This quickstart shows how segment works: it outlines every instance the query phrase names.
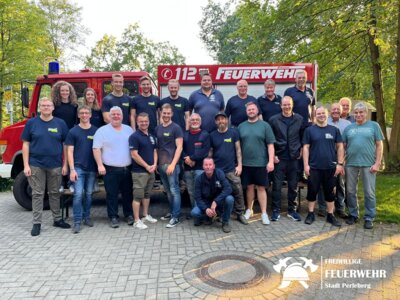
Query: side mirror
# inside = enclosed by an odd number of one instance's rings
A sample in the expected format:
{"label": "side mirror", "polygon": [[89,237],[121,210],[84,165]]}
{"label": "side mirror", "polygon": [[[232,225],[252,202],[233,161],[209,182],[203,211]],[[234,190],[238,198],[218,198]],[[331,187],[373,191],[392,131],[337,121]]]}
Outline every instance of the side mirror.
{"label": "side mirror", "polygon": [[29,91],[28,87],[25,86],[21,88],[21,97],[22,105],[27,108],[29,108]]}

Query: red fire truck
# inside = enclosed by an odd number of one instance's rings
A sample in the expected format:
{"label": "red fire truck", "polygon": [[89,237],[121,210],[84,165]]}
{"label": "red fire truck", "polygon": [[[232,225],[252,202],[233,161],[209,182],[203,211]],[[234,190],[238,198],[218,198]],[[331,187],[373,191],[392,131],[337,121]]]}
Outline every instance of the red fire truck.
{"label": "red fire truck", "polygon": [[[237,93],[236,86],[237,80],[246,79],[249,84],[248,94],[258,97],[264,93],[263,83],[268,79],[276,81],[276,93],[282,95],[287,87],[293,86],[295,73],[299,70],[305,70],[308,75],[307,84],[316,91],[317,73],[317,65],[309,63],[289,63],[287,64],[246,64],[224,65],[162,65],[158,67],[158,90],[161,99],[169,95],[167,87],[168,79],[178,79],[181,85],[180,96],[188,98],[192,92],[200,87],[201,74],[208,73],[212,76],[214,87],[222,92],[226,101]],[[14,178],[13,193],[16,200],[23,208],[31,209],[31,190],[23,172],[22,149],[22,142],[20,137],[27,120],[37,115],[39,99],[45,96],[49,97],[52,85],[60,79],[71,83],[75,89],[79,99],[83,98],[83,92],[86,87],[94,88],[98,96],[99,101],[112,90],[111,85],[111,72],[91,72],[87,70],[75,73],[51,74],[38,77],[35,84],[29,101],[29,91],[26,84],[21,84],[21,99],[24,107],[29,108],[25,120],[2,129],[0,133],[0,152],[3,162],[0,166],[0,176],[6,178]],[[124,77],[124,83],[125,93],[131,96],[135,96],[140,92],[139,83],[139,78],[145,75],[150,76],[145,72],[120,72]],[[153,91],[157,90],[154,84]],[[44,206],[48,206],[46,200]]]}

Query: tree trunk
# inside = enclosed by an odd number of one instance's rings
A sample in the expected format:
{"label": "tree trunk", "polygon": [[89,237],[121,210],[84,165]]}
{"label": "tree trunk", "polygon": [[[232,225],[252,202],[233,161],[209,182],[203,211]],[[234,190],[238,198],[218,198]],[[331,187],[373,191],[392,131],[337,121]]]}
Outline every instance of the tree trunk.
{"label": "tree trunk", "polygon": [[390,137],[389,146],[389,164],[391,169],[398,168],[400,167],[400,113],[399,115],[400,109],[400,0],[397,2],[398,10],[397,36],[396,43],[397,48],[396,51],[396,85],[395,102],[395,106],[393,112],[393,118],[392,129]]}
{"label": "tree trunk", "polygon": [[389,149],[389,144],[387,138],[384,105],[384,93],[382,81],[382,70],[380,62],[379,63],[380,54],[378,46],[374,43],[377,36],[376,27],[377,29],[377,20],[372,8],[369,15],[370,23],[367,34],[368,36],[368,43],[370,52],[371,64],[372,62],[373,81],[372,85],[375,98],[375,104],[377,111],[377,121],[381,127],[385,140],[383,141],[384,151],[384,161],[387,162],[387,156]]}

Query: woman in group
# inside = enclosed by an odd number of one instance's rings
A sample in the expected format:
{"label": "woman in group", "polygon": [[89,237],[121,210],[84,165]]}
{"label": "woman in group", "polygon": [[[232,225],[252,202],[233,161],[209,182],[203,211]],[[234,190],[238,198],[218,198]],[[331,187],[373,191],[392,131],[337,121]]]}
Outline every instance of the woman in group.
{"label": "woman in group", "polygon": [[99,128],[105,124],[102,113],[100,108],[95,90],[92,88],[86,88],[83,93],[84,99],[84,105],[86,105],[90,107],[91,108],[92,116],[90,120],[90,123],[96,127]]}
{"label": "woman in group", "polygon": [[77,124],[77,98],[76,93],[73,87],[70,83],[63,81],[59,81],[55,83],[52,89],[51,96],[54,106],[53,116],[64,120],[67,125],[68,129],[70,129]]}

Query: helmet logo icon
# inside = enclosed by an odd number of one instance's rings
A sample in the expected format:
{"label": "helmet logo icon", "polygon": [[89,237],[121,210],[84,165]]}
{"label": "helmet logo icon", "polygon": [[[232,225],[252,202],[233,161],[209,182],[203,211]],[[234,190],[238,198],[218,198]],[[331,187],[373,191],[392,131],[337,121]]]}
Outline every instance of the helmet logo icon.
{"label": "helmet logo icon", "polygon": [[297,281],[306,289],[310,288],[306,282],[310,280],[307,269],[308,269],[313,273],[318,269],[318,265],[313,264],[311,259],[303,257],[298,258],[304,262],[295,262],[288,265],[288,261],[293,257],[288,257],[280,260],[279,259],[279,263],[273,266],[274,270],[278,273],[282,273],[282,280],[279,288],[285,288],[289,286],[292,281]]}

